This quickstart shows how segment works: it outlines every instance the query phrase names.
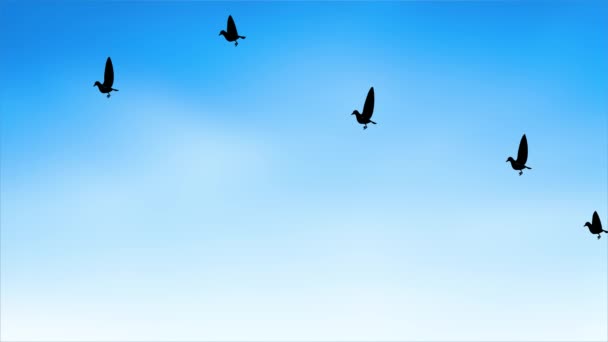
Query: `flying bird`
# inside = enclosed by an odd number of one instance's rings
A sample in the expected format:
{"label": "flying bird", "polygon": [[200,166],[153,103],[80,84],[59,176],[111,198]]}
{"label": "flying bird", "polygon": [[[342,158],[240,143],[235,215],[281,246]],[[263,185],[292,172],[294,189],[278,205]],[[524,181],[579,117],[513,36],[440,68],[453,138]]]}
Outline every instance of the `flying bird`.
{"label": "flying bird", "polygon": [[247,37],[243,36],[239,36],[237,30],[235,23],[231,15],[229,15],[227,23],[227,31],[222,30],[219,34],[219,35],[223,35],[227,41],[231,42],[235,41],[235,47],[238,46],[238,41],[237,41],[239,38],[244,39]]}
{"label": "flying bird", "polygon": [[377,123],[371,120],[374,108],[374,89],[375,88],[371,87],[368,93],[363,109],[363,113],[359,113],[359,110],[354,110],[351,115],[355,115],[358,123],[364,125],[363,129],[366,129],[368,123],[376,124]]}
{"label": "flying bird", "polygon": [[112,87],[114,80],[114,74],[113,65],[110,57],[108,57],[106,63],[104,75],[104,79],[103,84],[98,81],[93,85],[98,87],[101,93],[107,93],[107,98],[110,98],[110,92],[119,90]]}
{"label": "flying bird", "polygon": [[518,170],[520,177],[523,173],[523,169],[532,169],[525,165],[528,157],[528,147],[526,135],[524,134],[520,142],[517,159],[515,161],[512,157],[508,157],[507,162],[511,162],[511,165],[514,170]]}
{"label": "flying bird", "polygon": [[588,227],[589,231],[593,234],[597,234],[599,236],[596,238],[600,239],[601,237],[601,233],[603,232],[608,233],[608,231],[602,229],[602,227],[598,213],[595,211],[592,218],[592,223],[586,222],[584,226],[584,227]]}

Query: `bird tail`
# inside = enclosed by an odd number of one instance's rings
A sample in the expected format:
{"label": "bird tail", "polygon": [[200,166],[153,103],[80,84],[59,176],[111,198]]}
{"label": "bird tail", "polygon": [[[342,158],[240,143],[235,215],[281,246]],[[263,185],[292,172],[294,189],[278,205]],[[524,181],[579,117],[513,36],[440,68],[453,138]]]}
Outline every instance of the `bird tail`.
{"label": "bird tail", "polygon": [[603,232],[608,233],[608,231],[604,230],[603,231]]}
{"label": "bird tail", "polygon": [[377,123],[375,122],[370,120],[370,123],[375,124]]}
{"label": "bird tail", "polygon": [[527,169],[533,169],[527,166],[523,166]]}
{"label": "bird tail", "polygon": [[117,89],[111,88],[112,91],[120,91]]}
{"label": "bird tail", "polygon": [[238,38],[245,39],[246,39],[246,36],[238,36]]}

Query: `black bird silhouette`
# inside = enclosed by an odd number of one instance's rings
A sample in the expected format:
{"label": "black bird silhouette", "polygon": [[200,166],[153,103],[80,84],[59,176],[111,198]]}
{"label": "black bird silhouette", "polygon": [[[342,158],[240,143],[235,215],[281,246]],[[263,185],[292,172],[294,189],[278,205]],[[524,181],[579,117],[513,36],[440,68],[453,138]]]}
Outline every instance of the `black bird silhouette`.
{"label": "black bird silhouette", "polygon": [[527,162],[528,154],[528,147],[526,135],[524,134],[520,142],[517,159],[515,161],[512,157],[508,157],[507,162],[511,162],[511,165],[514,170],[518,170],[520,177],[523,173],[523,169],[532,169],[524,164]]}
{"label": "black bird silhouette", "polygon": [[597,234],[599,236],[596,238],[600,239],[601,237],[601,233],[603,232],[608,233],[608,231],[602,229],[602,227],[598,213],[595,211],[592,218],[592,223],[586,222],[584,226],[584,227],[588,227],[590,232],[593,234]]}
{"label": "black bird silhouette", "polygon": [[227,23],[227,31],[222,30],[219,34],[219,35],[223,35],[227,41],[231,42],[235,41],[235,47],[239,45],[237,41],[239,38],[244,39],[247,37],[243,36],[239,36],[237,30],[235,23],[231,15],[229,15]]}
{"label": "black bird silhouette", "polygon": [[114,80],[114,74],[112,62],[110,57],[108,57],[106,63],[103,84],[98,81],[93,85],[98,87],[101,93],[108,93],[107,98],[110,98],[110,92],[119,90],[112,87]]}
{"label": "black bird silhouette", "polygon": [[366,129],[368,123],[376,124],[377,123],[371,120],[374,108],[374,89],[375,88],[371,87],[368,93],[363,109],[363,113],[359,113],[359,110],[354,110],[352,114],[356,116],[357,122],[364,125],[363,129]]}

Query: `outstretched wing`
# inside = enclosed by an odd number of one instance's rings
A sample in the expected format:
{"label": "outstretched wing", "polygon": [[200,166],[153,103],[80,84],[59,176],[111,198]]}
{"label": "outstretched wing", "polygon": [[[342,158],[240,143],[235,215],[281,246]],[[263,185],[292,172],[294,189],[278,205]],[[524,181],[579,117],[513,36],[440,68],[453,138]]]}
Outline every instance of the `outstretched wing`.
{"label": "outstretched wing", "polygon": [[104,79],[103,85],[106,87],[112,87],[114,80],[114,74],[113,65],[111,60],[110,57],[108,57],[105,68]]}
{"label": "outstretched wing", "polygon": [[229,15],[227,25],[227,31],[228,35],[238,35],[236,26],[234,21],[231,15]]}
{"label": "outstretched wing", "polygon": [[518,152],[518,156],[516,162],[519,164],[523,165],[527,162],[528,154],[528,145],[526,136],[525,133],[521,139]]}
{"label": "outstretched wing", "polygon": [[374,108],[374,100],[375,102],[374,93],[374,89],[375,88],[371,87],[367,95],[367,97],[363,108],[362,117],[369,120],[372,116]]}
{"label": "outstretched wing", "polygon": [[600,230],[602,230],[602,227],[599,216],[597,212],[598,211],[595,211],[592,218],[592,226],[597,229]]}

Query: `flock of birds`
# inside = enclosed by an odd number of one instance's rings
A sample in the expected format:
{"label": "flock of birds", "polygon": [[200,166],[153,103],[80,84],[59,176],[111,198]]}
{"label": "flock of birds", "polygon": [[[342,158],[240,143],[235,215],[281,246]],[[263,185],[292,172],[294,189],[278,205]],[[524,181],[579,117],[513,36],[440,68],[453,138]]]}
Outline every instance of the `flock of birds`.
{"label": "flock of birds", "polygon": [[[372,86],[367,95],[362,112],[354,110],[351,115],[355,115],[357,122],[363,125],[363,130],[367,129],[367,124],[377,124],[371,120],[374,111],[375,97],[374,89]],[[513,169],[519,171],[519,175],[522,175],[524,169],[532,169],[526,165],[528,157],[528,145],[525,133],[520,141],[517,157],[517,160],[509,156],[506,162],[510,162]],[[113,65],[110,57],[108,57],[106,63],[103,83],[96,81],[94,85],[98,87],[99,91],[104,94],[109,98],[112,91],[119,91],[113,87],[114,79],[114,74]],[[228,18],[226,30],[222,30],[218,35],[223,35],[228,42],[234,42],[235,47],[238,46],[238,39],[244,39],[247,37],[239,35],[234,21],[231,15]],[[586,222],[584,227],[588,227],[589,231],[593,234],[598,234],[597,238],[601,239],[601,232],[608,233],[608,231],[603,230],[598,213],[595,211],[592,217],[592,222]]]}

